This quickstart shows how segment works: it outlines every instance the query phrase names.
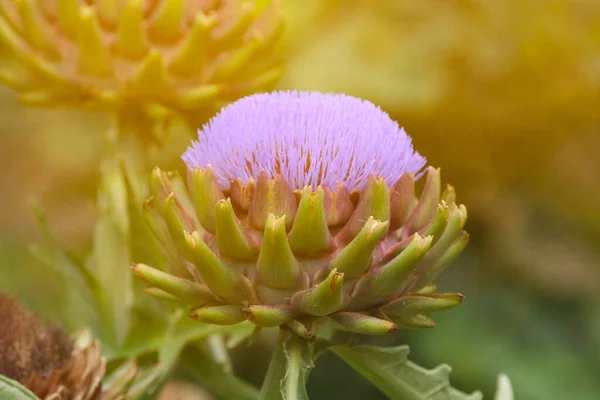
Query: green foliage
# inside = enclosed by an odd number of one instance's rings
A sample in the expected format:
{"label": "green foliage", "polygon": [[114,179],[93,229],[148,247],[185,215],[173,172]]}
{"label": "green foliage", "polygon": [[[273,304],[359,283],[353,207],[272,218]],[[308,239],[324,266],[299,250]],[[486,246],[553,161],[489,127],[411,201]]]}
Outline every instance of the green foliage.
{"label": "green foliage", "polygon": [[330,350],[343,359],[358,372],[370,381],[392,400],[475,400],[482,399],[482,395],[478,392],[469,395],[461,392],[451,387],[449,379],[451,368],[447,365],[443,364],[431,370],[427,370],[407,360],[409,349],[406,345],[390,347],[356,346],[332,346]]}

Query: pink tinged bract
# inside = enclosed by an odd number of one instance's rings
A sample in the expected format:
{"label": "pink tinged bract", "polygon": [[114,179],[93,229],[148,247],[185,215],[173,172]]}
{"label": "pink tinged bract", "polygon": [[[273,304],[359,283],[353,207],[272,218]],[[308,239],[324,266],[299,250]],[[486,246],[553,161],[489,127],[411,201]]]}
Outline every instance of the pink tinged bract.
{"label": "pink tinged bract", "polygon": [[222,189],[229,189],[230,182],[240,178],[245,184],[250,178],[257,180],[262,170],[271,178],[278,172],[294,190],[310,186],[314,190],[319,185],[333,188],[339,180],[349,190],[362,190],[371,174],[383,178],[388,186],[394,185],[405,172],[418,175],[426,163],[426,159],[413,149],[412,140],[399,125],[377,106],[365,100],[341,94],[326,94],[315,92],[282,91],[245,97],[226,107],[199,130],[198,141],[194,141],[182,157],[189,169],[212,167]]}

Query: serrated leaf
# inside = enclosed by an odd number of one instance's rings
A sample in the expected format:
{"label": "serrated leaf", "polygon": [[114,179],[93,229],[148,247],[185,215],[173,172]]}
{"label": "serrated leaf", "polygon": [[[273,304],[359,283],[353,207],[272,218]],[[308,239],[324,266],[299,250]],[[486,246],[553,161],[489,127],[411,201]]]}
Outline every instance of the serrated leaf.
{"label": "serrated leaf", "polygon": [[5,400],[38,400],[40,399],[28,389],[22,385],[18,382],[10,379],[0,374],[0,399]]}
{"label": "serrated leaf", "polygon": [[509,378],[506,374],[500,374],[497,379],[497,390],[495,394],[494,400],[514,400],[513,388],[511,382]]}
{"label": "serrated leaf", "polygon": [[355,347],[338,345],[330,348],[333,352],[345,361],[353,368],[371,382],[392,400],[482,400],[482,395],[478,391],[471,394],[466,394],[451,387],[449,376],[451,369],[448,365],[443,364],[429,371],[407,360],[409,349],[406,345],[391,347],[357,346]]}

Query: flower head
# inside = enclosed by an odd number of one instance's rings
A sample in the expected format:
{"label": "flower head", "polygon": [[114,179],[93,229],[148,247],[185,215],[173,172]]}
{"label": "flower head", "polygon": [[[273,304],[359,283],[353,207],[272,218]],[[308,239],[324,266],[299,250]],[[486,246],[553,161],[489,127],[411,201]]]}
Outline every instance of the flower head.
{"label": "flower head", "polygon": [[63,399],[104,400],[123,399],[129,385],[135,377],[137,368],[134,364],[126,365],[114,372],[111,376],[112,383],[107,383],[103,388],[102,383],[106,370],[106,361],[101,355],[99,342],[93,340],[86,334],[81,334],[74,340],[68,336],[59,325],[45,326],[38,317],[31,314],[19,305],[16,300],[0,292],[0,364],[0,374],[21,383],[41,399]]}
{"label": "flower head", "polygon": [[66,106],[117,113],[125,111],[157,119],[175,115],[194,120],[199,115],[213,115],[217,103],[223,103],[271,85],[282,72],[279,60],[272,53],[282,31],[282,19],[278,0],[257,1],[127,0],[106,1],[102,0],[25,0],[27,1],[0,1],[0,47],[7,49],[7,56],[0,69],[0,80],[16,90],[25,103],[44,106]]}
{"label": "flower head", "polygon": [[215,324],[232,324],[247,320],[262,326],[280,326],[304,336],[313,336],[320,320],[332,319],[348,330],[368,334],[386,334],[400,327],[431,327],[435,324],[426,314],[460,304],[461,294],[436,294],[431,283],[466,246],[469,237],[462,229],[466,221],[466,207],[456,204],[454,189],[449,185],[442,195],[439,170],[429,167],[422,192],[416,197],[414,184],[426,160],[413,150],[410,138],[387,115],[370,103],[349,96],[291,92],[255,95],[235,102],[207,124],[183,157],[190,169],[189,191],[178,173],[164,173],[156,167],[151,178],[152,197],[144,203],[143,216],[166,255],[169,267],[165,272],[140,263],[131,269],[149,284],[148,293],[156,297],[193,306],[190,317]]}
{"label": "flower head", "polygon": [[413,149],[410,137],[385,113],[370,102],[344,95],[324,94],[316,92],[279,92],[248,96],[226,107],[199,132],[199,137],[185,153],[183,157],[189,169],[212,167],[221,187],[227,189],[230,182],[240,177],[245,184],[250,179],[256,180],[263,170],[270,179],[279,173],[293,189],[301,189],[306,186],[316,189],[318,185],[333,187],[340,181],[348,190],[362,190],[370,174],[383,177],[388,185],[393,186],[404,173],[417,174],[425,164],[425,159]]}

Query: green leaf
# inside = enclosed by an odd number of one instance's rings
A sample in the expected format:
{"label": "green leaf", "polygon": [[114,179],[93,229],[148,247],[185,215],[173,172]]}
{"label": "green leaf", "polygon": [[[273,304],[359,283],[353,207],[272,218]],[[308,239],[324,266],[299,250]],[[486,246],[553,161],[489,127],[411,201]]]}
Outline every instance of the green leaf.
{"label": "green leaf", "polygon": [[207,353],[196,347],[192,346],[181,353],[180,364],[193,379],[217,398],[231,400],[257,400],[259,394],[257,389],[248,383],[232,374],[226,372],[222,365],[213,360]]}
{"label": "green leaf", "polygon": [[500,374],[497,379],[497,390],[495,395],[494,400],[514,400],[514,396],[511,382],[509,378],[506,374]]}
{"label": "green leaf", "polygon": [[451,368],[447,365],[443,364],[431,370],[427,370],[407,360],[409,352],[408,346],[382,347],[337,345],[329,349],[344,360],[359,373],[370,381],[392,400],[478,400],[482,399],[481,393],[475,392],[469,395],[461,392],[451,387],[449,379]]}
{"label": "green leaf", "polygon": [[0,399],[5,400],[38,400],[40,399],[36,396],[28,389],[16,381],[10,379],[0,374]]}
{"label": "green leaf", "polygon": [[314,366],[308,341],[294,334],[281,330],[279,333],[278,341],[273,353],[269,367],[260,392],[259,400],[308,400],[308,396],[305,387],[308,376],[311,370]]}

